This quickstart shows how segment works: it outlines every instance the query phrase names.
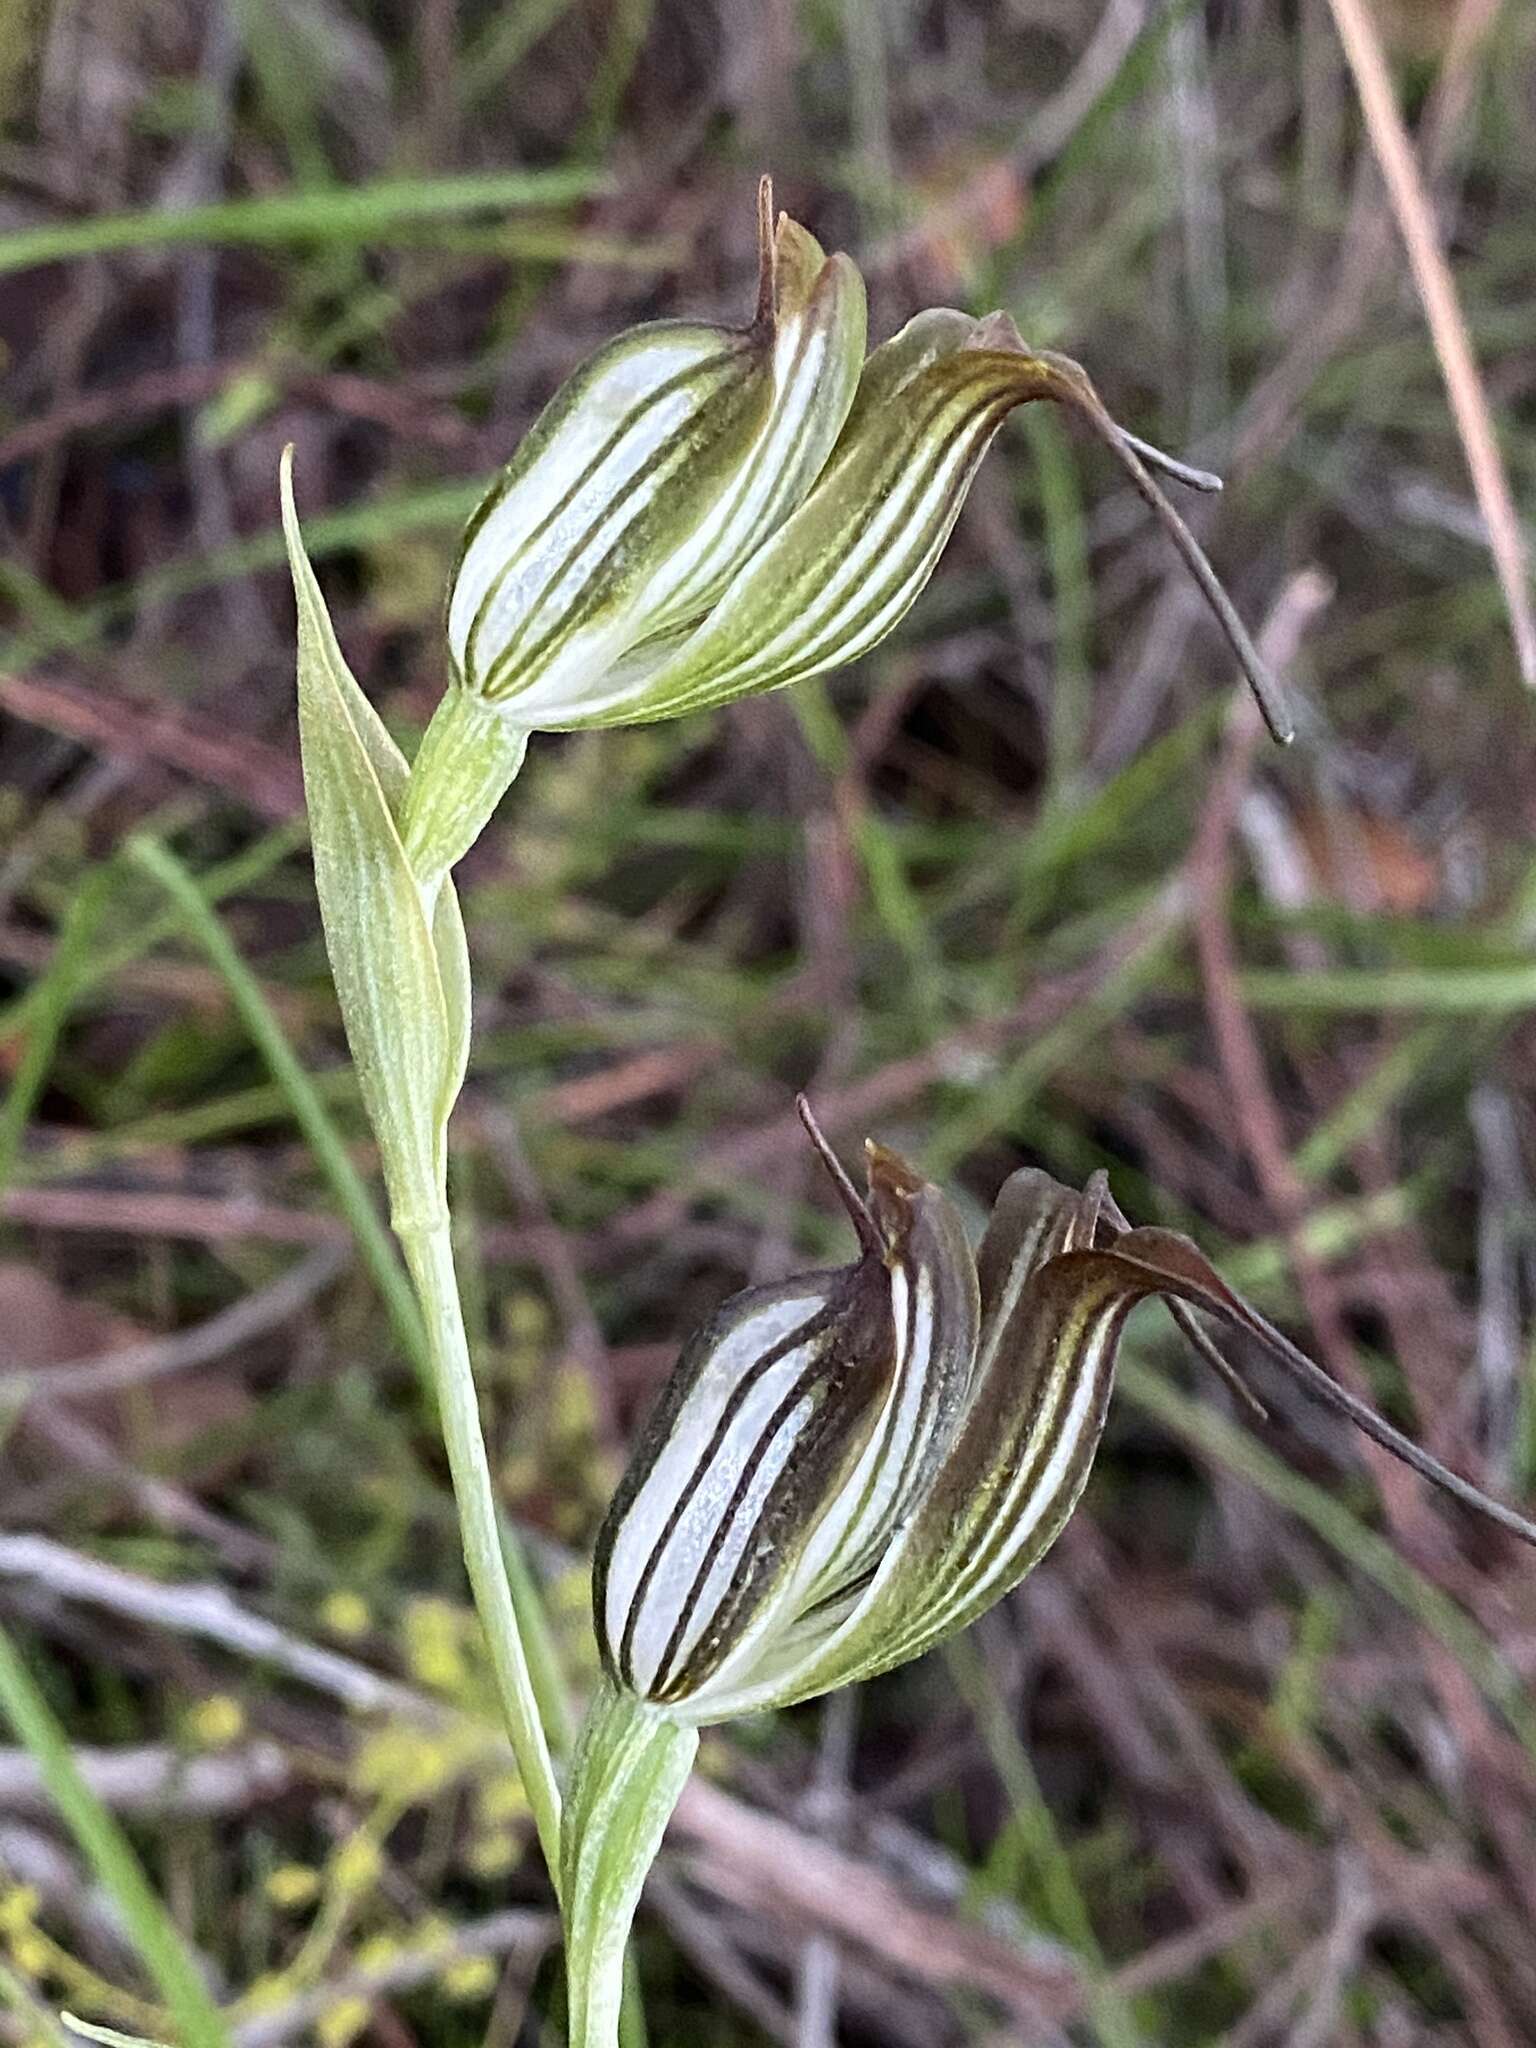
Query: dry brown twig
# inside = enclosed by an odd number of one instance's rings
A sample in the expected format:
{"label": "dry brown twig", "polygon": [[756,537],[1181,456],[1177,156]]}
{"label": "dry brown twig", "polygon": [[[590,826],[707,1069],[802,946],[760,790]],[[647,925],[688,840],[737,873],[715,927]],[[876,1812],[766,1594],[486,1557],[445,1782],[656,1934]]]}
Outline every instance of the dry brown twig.
{"label": "dry brown twig", "polygon": [[[75,1766],[93,1793],[118,1813],[141,1816],[222,1814],[275,1797],[293,1784],[297,1772],[280,1745],[263,1738],[213,1756],[188,1756],[166,1744],[98,1748],[76,1745],[72,1751]],[[0,1811],[52,1813],[52,1799],[35,1756],[23,1749],[0,1750]]]}
{"label": "dry brown twig", "polygon": [[1328,0],[1360,100],[1370,140],[1389,193],[1446,387],[1501,585],[1521,673],[1528,686],[1536,687],[1536,614],[1532,608],[1525,541],[1493,427],[1492,418],[1447,260],[1440,246],[1431,202],[1395,95],[1380,37],[1364,0]]}
{"label": "dry brown twig", "polygon": [[189,1329],[127,1345],[99,1355],[0,1373],[0,1399],[16,1404],[37,1396],[52,1402],[117,1392],[147,1381],[215,1362],[245,1343],[282,1325],[304,1308],[338,1275],[346,1261],[341,1247],[326,1244],[299,1261],[272,1282],[245,1295],[230,1306]]}

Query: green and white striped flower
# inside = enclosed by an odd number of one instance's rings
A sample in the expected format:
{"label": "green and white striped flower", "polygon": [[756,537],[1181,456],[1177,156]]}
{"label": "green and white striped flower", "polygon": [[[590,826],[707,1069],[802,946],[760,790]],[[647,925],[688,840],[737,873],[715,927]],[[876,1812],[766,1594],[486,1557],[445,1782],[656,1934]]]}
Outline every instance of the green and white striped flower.
{"label": "green and white striped flower", "polygon": [[807,1698],[913,1658],[971,1622],[1023,1578],[1053,1544],[1081,1495],[1105,1424],[1120,1336],[1130,1310],[1149,1295],[1163,1297],[1208,1358],[1209,1341],[1187,1312],[1195,1308],[1240,1329],[1320,1397],[1444,1487],[1531,1541],[1532,1526],[1469,1487],[1356,1402],[1230,1290],[1188,1239],[1158,1228],[1127,1228],[1099,1175],[1080,1193],[1031,1168],[1007,1181],[975,1258],[949,1198],[884,1147],[869,1145],[869,1198],[861,1200],[812,1126],[862,1242],[853,1265],[753,1289],[730,1300],[685,1349],[618,1491],[598,1542],[594,1588],[595,1626],[609,1682],[677,1723],[698,1725]]}
{"label": "green and white striped flower", "polygon": [[640,678],[662,664],[675,637],[705,615],[741,567],[798,507],[823,469],[853,404],[866,343],[863,279],[846,255],[827,256],[806,229],[773,211],[767,180],[760,190],[760,276],[756,316],[742,329],[672,320],[635,328],[603,346],[558,392],[469,522],[451,584],[446,618],[454,680],[525,728],[554,729],[620,720]]}
{"label": "green and white striped flower", "polygon": [[855,265],[773,210],[766,180],[760,195],[760,283],[755,318],[741,329],[671,320],[639,327],[610,341],[558,391],[470,521],[451,581],[446,614],[451,681],[415,766],[404,825],[406,850],[428,887],[466,851],[521,763],[529,733],[655,721],[785,686],[864,656],[903,618],[932,574],[986,451],[1011,410],[1038,398],[1066,405],[1106,443],[1166,529],[1215,610],[1278,738],[1290,732],[1263,663],[1193,536],[1152,478],[1153,468],[1201,490],[1220,486],[1129,435],[1111,419],[1079,365],[1026,345],[1009,317],[931,308],[865,357],[865,291]]}
{"label": "green and white striped flower", "polygon": [[447,630],[456,683],[522,729],[560,730],[658,720],[785,685],[862,657],[902,619],[932,574],[983,457],[1010,411],[1046,398],[1074,409],[1107,442],[1171,533],[1217,611],[1277,730],[1284,727],[1261,662],[1198,546],[1149,475],[1148,463],[1199,489],[1220,486],[1125,433],[1109,418],[1082,369],[1063,356],[1030,350],[1007,314],[973,317],[942,307],[921,313],[862,362],[865,295],[846,257],[825,258],[806,231],[784,219],[764,249],[763,305],[753,326],[737,331],[671,322],[638,329],[608,345],[559,392],[472,520],[450,590]]}

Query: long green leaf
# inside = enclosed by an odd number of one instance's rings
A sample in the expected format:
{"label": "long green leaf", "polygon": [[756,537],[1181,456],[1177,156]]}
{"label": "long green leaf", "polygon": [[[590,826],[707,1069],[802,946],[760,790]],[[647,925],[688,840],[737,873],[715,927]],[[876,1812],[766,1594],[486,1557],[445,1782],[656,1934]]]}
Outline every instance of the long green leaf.
{"label": "long green leaf", "polygon": [[56,261],[118,251],[183,245],[274,246],[306,242],[364,243],[379,240],[405,224],[509,208],[557,205],[590,195],[605,182],[601,172],[570,168],[428,179],[415,178],[229,200],[178,209],[164,208],[107,215],[24,230],[0,239],[0,274]]}
{"label": "long green leaf", "polygon": [[1349,1013],[1418,1011],[1430,1014],[1460,1014],[1536,1007],[1536,967],[1525,960],[1507,964],[1395,967],[1376,969],[1345,968],[1299,973],[1256,969],[1242,974],[1239,985],[1246,1000],[1256,1008],[1296,1013]]}
{"label": "long green leaf", "polygon": [[64,1732],[4,1630],[0,1628],[0,1707],[37,1763],[47,1791],[95,1873],[116,1904],[124,1924],[176,2022],[180,2048],[228,2048],[230,2033],[178,1929],[153,1891],[134,1852],[117,1823],[78,1772]]}

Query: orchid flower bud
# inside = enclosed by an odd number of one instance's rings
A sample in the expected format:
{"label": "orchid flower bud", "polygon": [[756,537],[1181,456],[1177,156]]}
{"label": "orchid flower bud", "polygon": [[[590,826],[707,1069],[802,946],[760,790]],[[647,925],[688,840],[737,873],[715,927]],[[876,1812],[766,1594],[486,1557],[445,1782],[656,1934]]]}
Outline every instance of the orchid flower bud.
{"label": "orchid flower bud", "polygon": [[1168,531],[1219,619],[1276,737],[1288,741],[1291,732],[1264,663],[1194,537],[1148,473],[1151,464],[1196,489],[1220,489],[1218,479],[1175,462],[1126,433],[1110,418],[1081,367],[1062,356],[1031,350],[1003,312],[977,319],[940,307],[920,314],[868,357],[850,414],[825,469],[804,501],[744,564],[691,635],[673,649],[651,641],[629,663],[622,700],[589,710],[578,722],[597,725],[665,718],[781,687],[858,659],[885,638],[911,607],[934,570],[983,458],[1008,414],[1026,402],[1045,398],[1071,408],[1107,443]]}
{"label": "orchid flower bud", "polygon": [[1107,444],[1162,523],[1214,609],[1277,737],[1291,736],[1275,686],[1196,540],[1149,474],[1154,468],[1195,489],[1219,490],[1219,480],[1164,456],[1118,427],[1075,362],[1027,346],[1008,317],[930,309],[864,359],[865,287],[847,256],[827,256],[803,228],[774,212],[767,180],[760,189],[760,277],[756,316],[742,329],[672,321],[639,327],[610,341],[562,386],[471,520],[450,585],[446,626],[453,678],[416,761],[403,827],[406,850],[427,892],[470,845],[521,762],[528,733],[652,721],[784,686],[863,656],[900,622],[932,574],[984,454],[1010,411],[1037,398],[1066,405]]}
{"label": "orchid flower bud", "polygon": [[1250,1336],[1312,1396],[1333,1407],[1430,1480],[1532,1544],[1536,1526],[1449,1472],[1339,1387],[1226,1286],[1188,1238],[1126,1224],[1098,1174],[1081,1193],[1032,1168],[1006,1182],[976,1257],[948,1198],[884,1146],[868,1145],[868,1198],[857,1194],[802,1102],[801,1113],[855,1226],[860,1254],[850,1265],[748,1290],[727,1302],[685,1348],[635,1451],[598,1537],[593,1584],[595,1631],[604,1668],[573,1761],[561,1861],[574,2048],[613,2048],[619,2037],[624,1944],[641,1888],[696,1753],[699,1726],[763,1708],[789,1705],[916,1657],[963,1627],[1015,1586],[1048,1550],[1081,1497],[1105,1423],[1123,1325],[1137,1302],[1158,1295],[1207,1360],[1232,1376],[1193,1313],[1215,1316]]}
{"label": "orchid flower bud", "polygon": [[860,1235],[860,1258],[850,1266],[749,1290],[727,1303],[685,1349],[619,1488],[598,1541],[594,1588],[596,1632],[610,1683],[678,1723],[696,1725],[803,1699],[915,1657],[969,1623],[1017,1584],[1050,1548],[1083,1491],[1105,1423],[1121,1332],[1132,1307],[1150,1295],[1165,1299],[1207,1352],[1209,1341],[1187,1315],[1194,1308],[1244,1331],[1316,1397],[1339,1409],[1404,1461],[1531,1543],[1536,1527],[1456,1477],[1345,1392],[1232,1292],[1188,1239],[1160,1229],[1127,1227],[1099,1175],[1080,1193],[1031,1168],[1004,1186],[978,1256],[973,1257],[951,1202],[887,1149],[870,1145],[868,1200],[856,1193],[804,1112]]}
{"label": "orchid flower bud", "polygon": [[811,235],[784,216],[774,223],[770,185],[760,188],[758,305],[744,329],[668,320],[632,330],[607,344],[563,385],[470,521],[452,580],[447,615],[450,654],[458,682],[524,726],[544,729],[589,721],[623,692],[621,661],[642,642],[658,642],[703,615],[740,565],[804,498],[833,448],[854,398],[866,336],[863,280],[846,256],[826,257]]}
{"label": "orchid flower bud", "polygon": [[708,610],[738,570],[798,506],[823,468],[853,403],[867,335],[864,282],[846,255],[827,257],[808,231],[773,210],[770,182],[759,189],[759,287],[754,317],[744,328],[671,320],[636,327],[601,347],[557,392],[469,522],[450,582],[446,622],[452,680],[417,757],[404,824],[406,850],[429,892],[474,840],[521,764],[528,732],[619,721],[635,687]]}

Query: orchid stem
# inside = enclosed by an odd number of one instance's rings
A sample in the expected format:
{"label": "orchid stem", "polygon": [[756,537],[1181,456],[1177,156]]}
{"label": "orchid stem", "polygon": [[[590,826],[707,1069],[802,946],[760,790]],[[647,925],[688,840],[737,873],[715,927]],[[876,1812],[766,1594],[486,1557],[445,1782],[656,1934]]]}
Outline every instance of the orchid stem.
{"label": "orchid stem", "polygon": [[399,1232],[425,1321],[444,1438],[457,1504],[465,1560],[476,1605],[488,1644],[510,1740],[551,1878],[559,1891],[561,1800],[504,1563],[497,1509],[468,1349],[447,1218],[426,1227]]}
{"label": "orchid stem", "polygon": [[400,828],[405,851],[428,902],[434,899],[444,877],[476,842],[522,765],[529,737],[527,730],[509,724],[496,708],[462,687],[448,688],[424,734],[407,787]]}
{"label": "orchid stem", "polygon": [[570,2048],[617,2048],[623,2001],[626,1941],[643,1885],[697,1753],[698,1733],[604,1679],[593,1699],[573,1760],[569,1803],[565,1813],[561,1893],[566,1942]]}

